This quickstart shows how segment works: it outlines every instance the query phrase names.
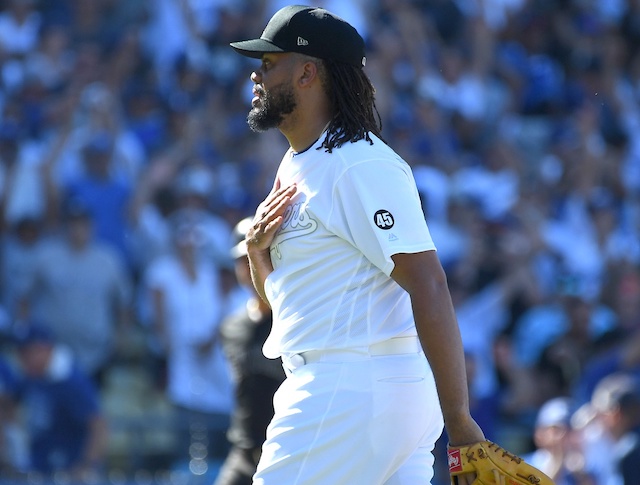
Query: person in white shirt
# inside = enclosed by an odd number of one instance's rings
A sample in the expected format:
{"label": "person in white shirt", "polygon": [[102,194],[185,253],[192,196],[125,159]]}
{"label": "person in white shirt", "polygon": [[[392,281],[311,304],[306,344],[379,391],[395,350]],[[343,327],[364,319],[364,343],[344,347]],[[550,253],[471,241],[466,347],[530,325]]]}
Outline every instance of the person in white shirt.
{"label": "person in white shirt", "polygon": [[192,445],[207,446],[203,439],[207,438],[209,456],[222,460],[229,448],[226,435],[233,403],[233,388],[228,362],[224,354],[219,333],[223,306],[219,276],[216,266],[203,253],[206,241],[205,228],[195,214],[177,213],[170,220],[173,249],[151,262],[145,272],[145,286],[150,295],[153,328],[161,344],[163,354],[167,364],[167,396],[174,408],[178,430],[179,460],[188,459],[193,451]]}
{"label": "person in white shirt", "polygon": [[[484,440],[484,433],[470,415],[463,348],[444,273],[425,221],[416,185],[409,165],[382,140],[372,85],[363,68],[366,62],[363,37],[350,24],[321,8],[290,6],[280,9],[269,22],[260,38],[230,44],[240,54],[262,60],[251,76],[254,96],[247,123],[256,132],[278,127],[290,144],[278,169],[272,191],[259,206],[246,240],[254,286],[273,311],[273,327],[263,349],[266,357],[281,358],[288,376],[274,396],[275,415],[269,426],[253,483],[259,485],[428,484],[433,476],[433,448],[445,425],[452,446]],[[459,484],[472,483],[473,474],[461,475]]]}

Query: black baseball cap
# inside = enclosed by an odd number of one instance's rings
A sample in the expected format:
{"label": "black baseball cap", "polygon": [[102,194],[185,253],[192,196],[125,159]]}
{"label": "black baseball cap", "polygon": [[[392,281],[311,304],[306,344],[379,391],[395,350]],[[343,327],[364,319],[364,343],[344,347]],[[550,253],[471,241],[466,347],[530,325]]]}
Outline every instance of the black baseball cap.
{"label": "black baseball cap", "polygon": [[295,52],[323,59],[328,59],[362,68],[366,61],[364,43],[363,39],[354,27],[344,20],[324,9],[298,5],[291,5],[283,8],[276,12],[268,23],[259,39],[234,42],[230,44],[236,51],[245,56],[260,59],[264,53],[272,53]]}

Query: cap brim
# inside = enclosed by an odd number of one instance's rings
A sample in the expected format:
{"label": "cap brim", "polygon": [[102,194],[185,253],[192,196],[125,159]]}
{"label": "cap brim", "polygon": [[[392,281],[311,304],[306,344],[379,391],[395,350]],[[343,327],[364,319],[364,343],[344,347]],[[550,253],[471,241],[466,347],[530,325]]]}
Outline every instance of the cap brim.
{"label": "cap brim", "polygon": [[234,48],[240,54],[248,57],[260,59],[264,53],[271,52],[277,52],[281,53],[286,51],[268,41],[263,39],[252,39],[254,40],[249,40],[230,43],[230,46]]}

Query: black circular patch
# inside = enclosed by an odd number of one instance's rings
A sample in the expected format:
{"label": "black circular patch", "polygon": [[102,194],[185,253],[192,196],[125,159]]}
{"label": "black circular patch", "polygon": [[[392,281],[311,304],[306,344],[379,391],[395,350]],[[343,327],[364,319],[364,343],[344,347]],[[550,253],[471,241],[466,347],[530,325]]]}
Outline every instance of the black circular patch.
{"label": "black circular patch", "polygon": [[394,219],[392,215],[389,211],[385,210],[378,210],[374,215],[373,220],[377,227],[384,230],[388,230],[392,228],[394,224]]}

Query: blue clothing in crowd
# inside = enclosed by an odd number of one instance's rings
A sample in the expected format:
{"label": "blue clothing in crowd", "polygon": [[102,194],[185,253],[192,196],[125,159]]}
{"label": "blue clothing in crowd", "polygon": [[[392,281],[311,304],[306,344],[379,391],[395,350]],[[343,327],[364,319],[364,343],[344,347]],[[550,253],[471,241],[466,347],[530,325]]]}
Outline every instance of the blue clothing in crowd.
{"label": "blue clothing in crowd", "polygon": [[70,354],[65,353],[62,349],[56,349],[49,374],[41,378],[24,377],[20,383],[20,393],[28,418],[28,425],[31,438],[31,469],[46,474],[59,470],[68,470],[83,460],[82,451],[85,446],[88,435],[90,420],[99,414],[99,394],[93,382],[73,362]]}

